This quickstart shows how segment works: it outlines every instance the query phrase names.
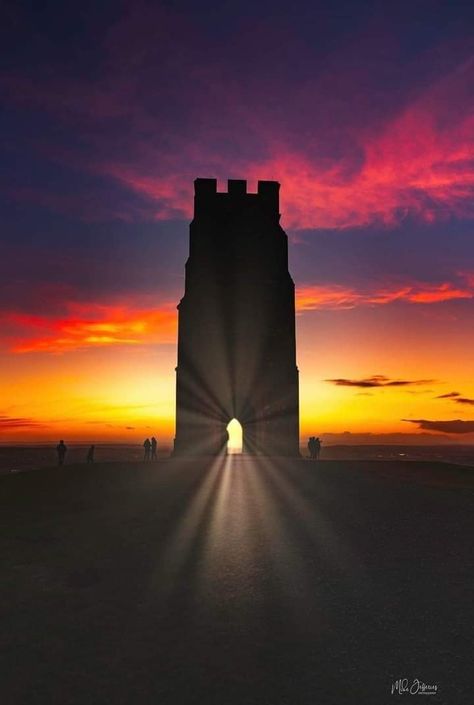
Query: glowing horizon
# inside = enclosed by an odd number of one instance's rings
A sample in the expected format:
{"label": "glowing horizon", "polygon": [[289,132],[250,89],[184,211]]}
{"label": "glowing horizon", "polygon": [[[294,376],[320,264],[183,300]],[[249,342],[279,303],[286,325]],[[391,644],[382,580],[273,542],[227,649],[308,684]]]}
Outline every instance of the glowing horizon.
{"label": "glowing horizon", "polygon": [[[430,347],[423,364],[416,359],[410,359],[409,350],[396,350],[398,331],[385,332],[385,340],[376,335],[377,324],[384,320],[383,305],[358,310],[360,335],[373,335],[370,344],[350,351],[345,348],[337,316],[354,317],[354,309],[333,310],[331,303],[327,309],[303,309],[297,317],[300,382],[301,438],[313,434],[342,434],[349,431],[355,434],[418,434],[420,429],[401,419],[469,419],[474,387],[468,375],[469,354],[467,350],[464,366],[458,353],[451,363],[445,359],[446,341],[438,339],[431,329],[410,334],[425,340]],[[88,348],[57,350],[55,342],[50,352],[11,352],[9,358],[16,368],[16,377],[2,386],[2,401],[15,399],[16,414],[3,419],[1,440],[52,440],[65,435],[69,440],[139,442],[144,436],[154,433],[170,444],[173,437],[174,421],[174,371],[176,351],[174,342],[140,343],[97,344]],[[366,358],[384,359],[384,367],[367,365]],[[315,316],[318,330],[324,337],[318,336],[317,347],[313,346]],[[469,441],[473,436],[462,434],[458,441]],[[411,304],[415,325],[417,304]],[[348,328],[343,327],[355,340],[355,331]],[[149,335],[153,340],[158,332],[151,329]],[[456,340],[451,340],[451,347],[456,350]],[[440,306],[437,302],[423,307]],[[400,306],[399,302],[384,306]]]}

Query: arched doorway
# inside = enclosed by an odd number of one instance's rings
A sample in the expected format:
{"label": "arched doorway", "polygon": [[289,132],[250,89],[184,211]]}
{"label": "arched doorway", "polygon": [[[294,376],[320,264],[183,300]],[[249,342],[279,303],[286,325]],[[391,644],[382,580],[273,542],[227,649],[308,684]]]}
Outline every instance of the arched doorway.
{"label": "arched doorway", "polygon": [[227,447],[227,454],[241,454],[243,449],[243,431],[242,426],[239,421],[234,417],[227,425],[228,438]]}

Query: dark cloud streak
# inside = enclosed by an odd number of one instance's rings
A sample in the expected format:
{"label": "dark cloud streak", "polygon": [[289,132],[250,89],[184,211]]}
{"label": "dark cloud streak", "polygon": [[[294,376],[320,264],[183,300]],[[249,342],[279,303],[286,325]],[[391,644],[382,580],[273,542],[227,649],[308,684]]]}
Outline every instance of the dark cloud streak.
{"label": "dark cloud streak", "polygon": [[22,417],[13,417],[2,415],[0,415],[0,430],[20,429],[33,428],[43,428],[47,425],[32,418]]}
{"label": "dark cloud streak", "polygon": [[432,431],[436,431],[449,434],[451,433],[456,434],[461,434],[474,433],[474,420],[462,420],[458,419],[452,420],[437,420],[415,419],[401,419],[403,421],[418,425],[421,430]]}
{"label": "dark cloud streak", "polygon": [[437,399],[448,399],[453,401],[458,404],[465,405],[474,405],[474,399],[462,396],[459,392],[452,392],[434,397]]}
{"label": "dark cloud streak", "polygon": [[323,380],[338,386],[368,388],[404,387],[402,386],[433,384],[434,380],[416,380],[390,379],[383,375],[374,375],[368,378],[358,379],[337,378]]}

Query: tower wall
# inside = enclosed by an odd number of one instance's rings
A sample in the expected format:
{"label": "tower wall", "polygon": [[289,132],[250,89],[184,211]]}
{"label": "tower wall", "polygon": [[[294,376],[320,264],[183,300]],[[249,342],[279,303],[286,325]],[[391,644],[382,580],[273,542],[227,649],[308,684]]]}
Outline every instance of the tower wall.
{"label": "tower wall", "polygon": [[257,193],[246,193],[246,181],[229,180],[227,193],[218,193],[215,179],[196,179],[194,217],[190,227],[190,251],[186,265],[185,292],[179,306],[176,427],[175,454],[218,454],[227,442],[226,426],[232,418],[237,418],[243,427],[244,451],[253,454],[294,456],[299,454],[299,424],[298,371],[296,365],[294,285],[288,270],[287,236],[279,224],[279,183],[260,180]]}

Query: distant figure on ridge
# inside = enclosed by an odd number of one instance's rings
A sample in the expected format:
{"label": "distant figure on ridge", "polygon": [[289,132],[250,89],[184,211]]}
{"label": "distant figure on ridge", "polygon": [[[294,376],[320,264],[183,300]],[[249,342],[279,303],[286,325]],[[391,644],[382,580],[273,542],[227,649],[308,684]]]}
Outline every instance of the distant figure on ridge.
{"label": "distant figure on ridge", "polygon": [[320,453],[321,449],[321,441],[319,437],[315,439],[315,459],[319,460]]}
{"label": "distant figure on ridge", "polygon": [[319,459],[320,452],[321,448],[321,440],[313,436],[309,438],[307,446],[309,451],[310,458],[315,460]]}
{"label": "distant figure on ridge", "polygon": [[144,449],[144,460],[146,461],[150,460],[150,456],[151,444],[150,440],[148,438],[144,441],[143,445]]}
{"label": "distant figure on ridge", "polygon": [[61,466],[64,464],[64,461],[67,450],[67,447],[62,439],[60,441],[56,448],[58,456],[58,465]]}
{"label": "distant figure on ridge", "polygon": [[94,456],[95,446],[93,445],[91,445],[89,449],[87,454],[86,461],[88,464],[94,462]]}
{"label": "distant figure on ridge", "polygon": [[157,458],[157,441],[155,437],[152,437],[151,442],[151,460],[156,460]]}
{"label": "distant figure on ridge", "polygon": [[228,445],[230,437],[229,431],[226,428],[224,431],[223,437],[223,441],[226,454],[228,454]]}

